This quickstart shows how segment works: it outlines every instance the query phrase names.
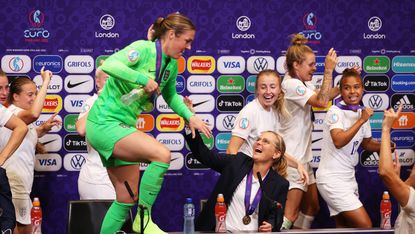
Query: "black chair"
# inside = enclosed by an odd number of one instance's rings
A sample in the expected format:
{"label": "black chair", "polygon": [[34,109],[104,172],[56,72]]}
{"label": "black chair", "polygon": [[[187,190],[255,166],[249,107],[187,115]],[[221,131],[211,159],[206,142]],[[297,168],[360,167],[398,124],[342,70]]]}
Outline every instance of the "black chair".
{"label": "black chair", "polygon": [[[112,203],[112,200],[79,200],[75,201],[69,201],[69,208],[67,228],[67,234],[99,234],[102,222],[105,215]],[[132,229],[133,215],[131,209],[121,230],[127,233],[133,233]]]}

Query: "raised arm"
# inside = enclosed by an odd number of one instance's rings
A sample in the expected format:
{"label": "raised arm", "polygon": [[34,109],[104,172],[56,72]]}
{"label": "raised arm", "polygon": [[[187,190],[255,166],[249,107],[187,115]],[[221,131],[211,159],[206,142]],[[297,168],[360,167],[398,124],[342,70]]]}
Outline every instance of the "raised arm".
{"label": "raised arm", "polygon": [[[403,208],[407,205],[409,197],[409,186],[403,182],[400,178],[400,176],[395,173],[394,167],[394,163],[392,157],[391,151],[390,136],[390,131],[394,121],[396,120],[400,113],[402,109],[402,103],[396,113],[392,108],[384,111],[384,119],[382,125],[382,131],[381,144],[379,166],[379,173],[384,183],[391,193]],[[399,160],[398,158],[394,160]]]}
{"label": "raised arm", "polygon": [[234,135],[232,135],[226,151],[227,154],[232,155],[233,155],[237,154],[240,148],[245,141],[246,140],[242,138]]}

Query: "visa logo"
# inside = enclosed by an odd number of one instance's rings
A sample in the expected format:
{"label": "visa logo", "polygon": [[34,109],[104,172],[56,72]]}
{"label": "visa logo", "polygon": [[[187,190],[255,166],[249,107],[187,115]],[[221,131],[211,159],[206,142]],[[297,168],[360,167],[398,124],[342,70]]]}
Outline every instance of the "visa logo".
{"label": "visa logo", "polygon": [[56,159],[39,159],[39,164],[42,166],[56,166],[57,164]]}
{"label": "visa logo", "polygon": [[224,63],[224,67],[227,68],[241,68],[240,62],[222,62]]}
{"label": "visa logo", "polygon": [[83,106],[83,102],[85,101],[81,100],[70,100],[71,105],[74,107],[82,107]]}

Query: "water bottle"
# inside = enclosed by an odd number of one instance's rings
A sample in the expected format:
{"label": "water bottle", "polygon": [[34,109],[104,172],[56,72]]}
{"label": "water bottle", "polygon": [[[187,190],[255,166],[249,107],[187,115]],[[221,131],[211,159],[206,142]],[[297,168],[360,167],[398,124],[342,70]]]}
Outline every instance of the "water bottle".
{"label": "water bottle", "polygon": [[215,211],[216,223],[215,232],[220,233],[226,233],[226,216],[227,208],[225,202],[224,204],[224,199],[223,194],[218,194],[217,199],[217,201],[215,207]]}
{"label": "water bottle", "polygon": [[32,232],[30,233],[35,234],[41,234],[42,215],[42,210],[41,210],[39,198],[35,197],[32,204],[33,206],[31,210],[31,214]]}
{"label": "water bottle", "polygon": [[389,193],[386,191],[384,191],[380,205],[380,211],[381,219],[380,228],[383,229],[391,229],[391,221],[392,205],[390,199]]}
{"label": "water bottle", "polygon": [[121,96],[121,101],[124,105],[128,106],[132,104],[134,102],[140,100],[141,109],[146,112],[150,112],[153,108],[153,106],[152,102],[148,102],[147,99],[148,96],[147,95],[142,87],[140,85],[140,87],[133,89],[128,93]]}
{"label": "water bottle", "polygon": [[186,202],[184,206],[184,226],[183,233],[186,234],[194,234],[195,230],[194,225],[195,212],[195,208],[192,202],[192,198],[186,198]]}

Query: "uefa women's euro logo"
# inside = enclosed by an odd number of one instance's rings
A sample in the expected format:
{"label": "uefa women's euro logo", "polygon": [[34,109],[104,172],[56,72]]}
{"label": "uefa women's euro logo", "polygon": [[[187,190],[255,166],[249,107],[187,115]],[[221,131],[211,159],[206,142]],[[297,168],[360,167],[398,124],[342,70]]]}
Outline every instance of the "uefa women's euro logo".
{"label": "uefa women's euro logo", "polygon": [[31,26],[36,28],[40,28],[43,25],[45,16],[40,10],[33,10],[33,11],[29,13],[29,21]]}

